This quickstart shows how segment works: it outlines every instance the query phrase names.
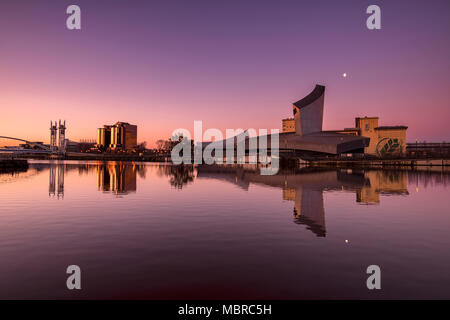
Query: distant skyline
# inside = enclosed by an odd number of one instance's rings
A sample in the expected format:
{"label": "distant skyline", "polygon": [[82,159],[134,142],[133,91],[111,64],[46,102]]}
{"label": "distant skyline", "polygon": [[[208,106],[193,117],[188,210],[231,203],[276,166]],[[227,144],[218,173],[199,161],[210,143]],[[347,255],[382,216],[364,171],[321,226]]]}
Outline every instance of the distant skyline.
{"label": "distant skyline", "polygon": [[[407,141],[450,141],[450,132],[448,128],[450,92],[450,1],[444,1],[221,1],[217,0],[203,1],[93,1],[81,0],[25,1],[1,0],[0,8],[0,135],[48,142],[50,121],[66,119],[67,137],[72,140],[96,139],[96,129],[106,124],[123,121],[138,125],[138,142],[146,141],[151,148],[159,138],[168,138],[173,130],[180,127],[192,130],[194,120],[203,120],[203,129],[248,128],[281,128],[281,119],[292,116],[292,103],[310,93],[316,83],[326,85],[324,131],[354,126],[354,117],[380,116],[380,125],[408,125]],[[68,30],[65,25],[67,7],[71,3],[81,7],[82,31]],[[374,3],[381,7],[382,30],[366,29],[366,7]],[[8,144],[7,140],[0,140],[0,145]]]}

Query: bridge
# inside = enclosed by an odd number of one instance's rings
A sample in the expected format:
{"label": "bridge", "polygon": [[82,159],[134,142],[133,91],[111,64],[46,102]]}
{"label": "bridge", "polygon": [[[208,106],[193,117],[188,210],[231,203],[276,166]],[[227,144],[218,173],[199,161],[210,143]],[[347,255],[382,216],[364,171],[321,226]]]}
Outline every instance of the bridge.
{"label": "bridge", "polygon": [[12,137],[4,136],[0,136],[0,139],[4,139],[13,140],[24,142],[33,147],[37,147],[41,150],[29,149],[0,149],[0,151],[19,152],[26,152],[43,153],[47,153],[52,152],[50,148],[44,145],[39,143],[35,143],[24,139]]}

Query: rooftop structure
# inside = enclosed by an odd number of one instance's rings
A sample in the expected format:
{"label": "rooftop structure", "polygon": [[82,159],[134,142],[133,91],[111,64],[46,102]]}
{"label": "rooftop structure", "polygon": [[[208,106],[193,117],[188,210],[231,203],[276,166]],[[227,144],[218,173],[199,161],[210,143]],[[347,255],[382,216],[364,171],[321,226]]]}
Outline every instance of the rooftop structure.
{"label": "rooftop structure", "polygon": [[282,120],[282,132],[284,133],[295,132],[295,122],[294,118],[287,118]]}
{"label": "rooftop structure", "polygon": [[323,115],[324,101],[325,87],[321,85],[316,85],[313,91],[308,95],[302,99],[298,101],[293,103],[293,111],[295,126],[295,134],[300,136],[308,134],[322,131]]}

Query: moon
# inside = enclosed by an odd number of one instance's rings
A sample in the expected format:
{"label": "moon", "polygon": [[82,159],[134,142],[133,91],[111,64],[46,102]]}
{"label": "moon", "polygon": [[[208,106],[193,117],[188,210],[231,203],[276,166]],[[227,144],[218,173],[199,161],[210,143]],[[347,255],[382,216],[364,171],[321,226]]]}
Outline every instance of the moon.
{"label": "moon", "polygon": [[343,73],[342,75],[345,79],[347,77],[347,73]]}

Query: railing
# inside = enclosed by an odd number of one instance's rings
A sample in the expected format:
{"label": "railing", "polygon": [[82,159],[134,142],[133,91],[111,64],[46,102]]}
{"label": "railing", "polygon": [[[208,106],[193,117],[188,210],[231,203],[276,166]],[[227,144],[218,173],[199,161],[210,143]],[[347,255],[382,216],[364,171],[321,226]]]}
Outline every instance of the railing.
{"label": "railing", "polygon": [[417,142],[415,143],[407,143],[407,155],[411,157],[428,158],[442,157],[446,158],[450,157],[450,143],[447,142],[437,143]]}
{"label": "railing", "polygon": [[407,150],[408,148],[419,149],[440,148],[450,148],[450,142],[434,143],[421,142],[418,142],[414,143],[407,143]]}

